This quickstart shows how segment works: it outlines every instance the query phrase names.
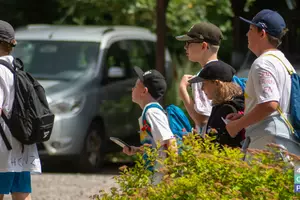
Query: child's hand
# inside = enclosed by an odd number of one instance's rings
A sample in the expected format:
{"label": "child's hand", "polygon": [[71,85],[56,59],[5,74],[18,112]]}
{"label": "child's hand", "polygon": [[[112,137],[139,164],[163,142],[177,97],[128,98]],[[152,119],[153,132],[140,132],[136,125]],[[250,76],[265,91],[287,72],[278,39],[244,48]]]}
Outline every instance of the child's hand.
{"label": "child's hand", "polygon": [[231,113],[227,115],[226,118],[228,120],[233,121],[239,119],[244,115],[240,113]]}
{"label": "child's hand", "polygon": [[129,149],[126,145],[123,149],[123,153],[124,153],[131,156],[132,155],[136,154],[137,152],[140,148],[141,147],[130,146],[130,147]]}
{"label": "child's hand", "polygon": [[145,147],[151,147],[153,145],[149,144],[145,143],[147,144],[143,144],[143,146],[141,146],[139,150],[142,152],[146,151],[145,150],[144,146]]}

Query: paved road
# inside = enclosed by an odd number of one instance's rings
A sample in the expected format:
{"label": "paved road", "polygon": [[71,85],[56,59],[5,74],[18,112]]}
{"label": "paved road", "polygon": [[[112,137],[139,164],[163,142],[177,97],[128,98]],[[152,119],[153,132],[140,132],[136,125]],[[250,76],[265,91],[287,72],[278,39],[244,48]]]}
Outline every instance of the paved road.
{"label": "paved road", "polygon": [[[112,177],[118,174],[118,168],[121,164],[107,164],[104,168],[102,172],[98,174],[87,174],[69,173],[67,172],[63,173],[59,173],[47,172],[40,175],[32,175],[32,187],[33,191],[32,196],[32,200],[82,200],[88,200],[91,195],[97,194],[100,189],[108,191],[112,187],[117,187],[117,185]],[[9,196],[5,196],[4,200],[12,199]]]}

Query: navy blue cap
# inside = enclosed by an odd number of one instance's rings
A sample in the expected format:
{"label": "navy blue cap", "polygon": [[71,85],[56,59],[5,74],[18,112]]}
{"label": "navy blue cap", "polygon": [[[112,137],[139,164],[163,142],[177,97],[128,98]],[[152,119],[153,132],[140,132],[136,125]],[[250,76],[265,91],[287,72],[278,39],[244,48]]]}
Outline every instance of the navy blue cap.
{"label": "navy blue cap", "polygon": [[265,30],[269,35],[279,38],[284,28],[285,29],[286,28],[286,24],[284,20],[280,14],[275,11],[267,9],[265,9],[256,14],[256,15],[251,21],[244,18],[240,17],[240,19],[248,23],[258,27]]}

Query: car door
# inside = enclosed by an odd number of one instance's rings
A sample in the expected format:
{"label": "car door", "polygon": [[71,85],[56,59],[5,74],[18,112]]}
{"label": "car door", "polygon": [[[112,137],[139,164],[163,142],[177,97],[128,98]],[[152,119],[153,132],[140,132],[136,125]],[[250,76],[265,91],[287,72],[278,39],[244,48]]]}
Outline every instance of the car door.
{"label": "car door", "polygon": [[107,136],[111,136],[123,138],[128,136],[133,129],[129,119],[130,114],[132,105],[131,96],[131,91],[134,84],[132,67],[130,63],[127,50],[124,41],[114,41],[108,48],[104,53],[104,63],[102,73],[102,88],[101,97],[102,101],[100,107],[105,126],[105,131]]}
{"label": "car door", "polygon": [[[139,141],[138,128],[139,130],[138,120],[143,110],[136,104],[132,102],[131,95],[132,88],[135,84],[137,77],[133,69],[134,65],[145,71],[155,67],[154,66],[153,61],[148,57],[148,53],[146,50],[144,40],[123,39],[122,40],[112,43],[105,54],[104,58],[105,62],[103,73],[103,88],[102,97],[103,101],[100,108],[102,112],[105,123],[107,135],[122,138],[130,144],[134,143],[135,144]],[[125,76],[117,77],[118,73],[121,73],[120,68],[125,74]],[[111,77],[109,73],[115,70],[115,77]]]}

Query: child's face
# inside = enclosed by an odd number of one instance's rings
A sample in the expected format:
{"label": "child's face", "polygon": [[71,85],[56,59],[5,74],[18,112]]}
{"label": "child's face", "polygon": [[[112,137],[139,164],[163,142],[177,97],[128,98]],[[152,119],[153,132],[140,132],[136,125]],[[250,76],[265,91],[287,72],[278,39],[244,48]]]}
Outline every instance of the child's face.
{"label": "child's face", "polygon": [[185,43],[184,49],[186,50],[186,55],[190,61],[195,62],[197,62],[202,59],[206,48],[207,44],[205,46],[202,42],[196,41],[190,41]]}
{"label": "child's face", "polygon": [[132,101],[136,103],[139,103],[143,97],[146,93],[146,88],[140,80],[141,79],[137,79],[135,86],[132,89]]}
{"label": "child's face", "polygon": [[208,80],[206,80],[202,82],[202,89],[206,95],[209,100],[210,98],[210,101],[213,97],[215,93],[217,85],[216,87],[216,83]]}

